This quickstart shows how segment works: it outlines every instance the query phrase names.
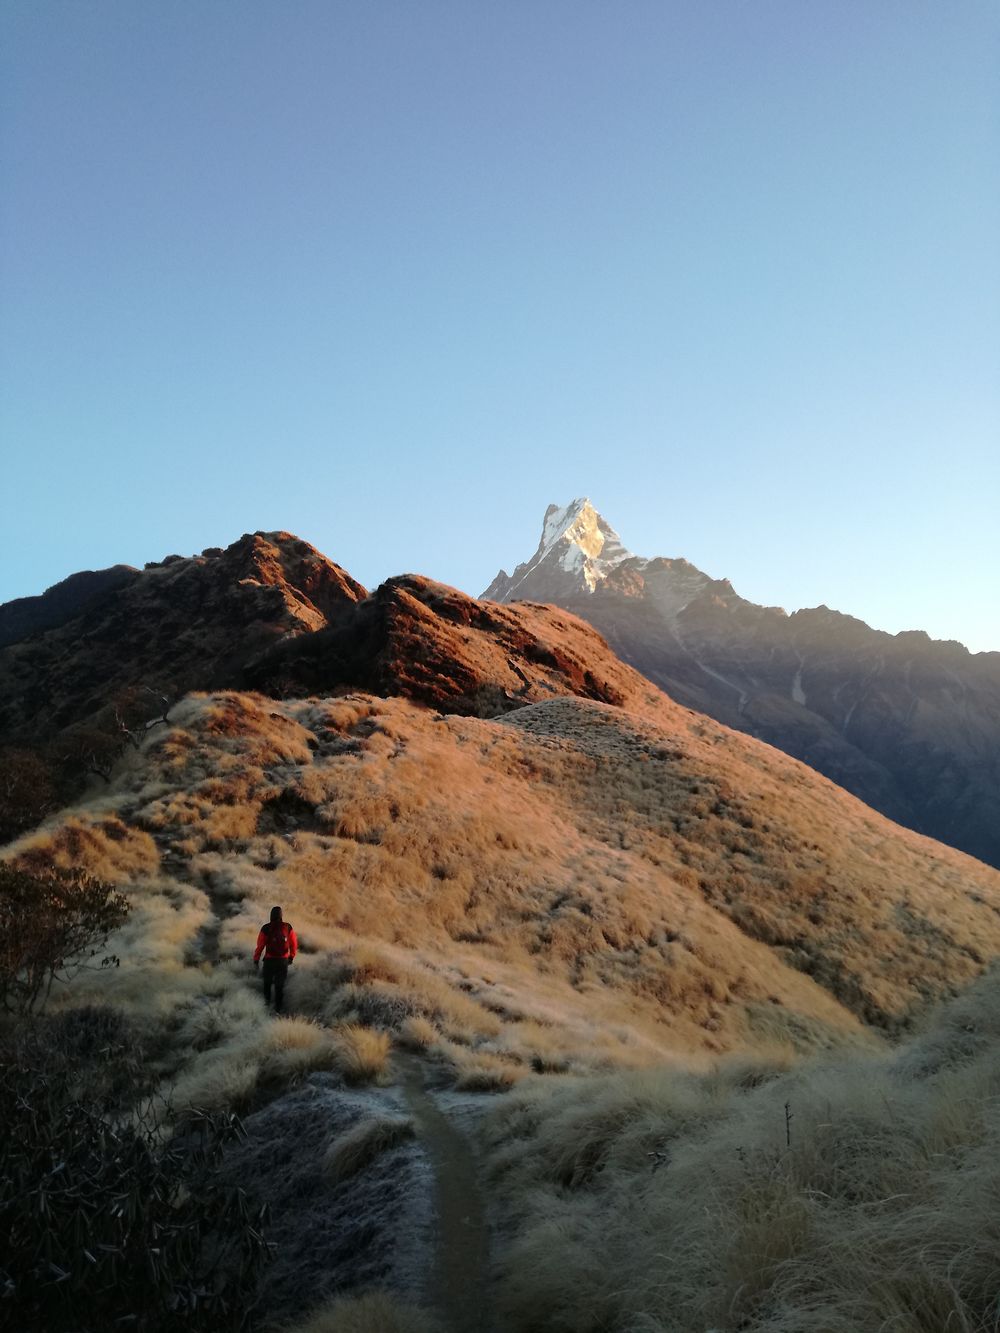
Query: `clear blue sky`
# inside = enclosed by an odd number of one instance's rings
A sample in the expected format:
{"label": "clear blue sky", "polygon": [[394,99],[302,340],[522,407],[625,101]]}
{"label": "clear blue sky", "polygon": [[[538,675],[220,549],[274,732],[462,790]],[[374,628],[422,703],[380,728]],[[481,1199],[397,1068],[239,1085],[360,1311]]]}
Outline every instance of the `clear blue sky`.
{"label": "clear blue sky", "polygon": [[988,0],[546,0],[6,0],[0,12],[3,528],[0,600],[36,592],[76,569],[190,553],[258,528],[295,530],[368,584],[413,569],[474,592],[534,550],[545,505],[587,493],[637,553],[684,556],[754,600],[793,608],[824,602],[891,631],[915,626],[979,649],[1000,649],[1000,9]]}

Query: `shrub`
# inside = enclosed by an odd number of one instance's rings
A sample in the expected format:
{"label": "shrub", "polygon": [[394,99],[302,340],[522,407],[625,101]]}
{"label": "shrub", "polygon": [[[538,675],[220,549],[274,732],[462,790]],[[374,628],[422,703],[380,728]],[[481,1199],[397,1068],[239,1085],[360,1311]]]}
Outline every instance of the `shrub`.
{"label": "shrub", "polygon": [[[55,979],[66,980],[74,971],[98,958],[111,933],[123,924],[128,913],[128,900],[108,884],[77,871],[52,870],[40,876],[0,862],[0,1005],[5,1011],[20,1014],[30,1013],[48,997]],[[100,958],[100,966],[118,962],[113,955]]]}
{"label": "shrub", "polygon": [[216,1166],[227,1142],[243,1130],[236,1118],[195,1113],[179,1122],[167,1146],[143,1110],[142,1044],[136,1031],[110,1010],[91,1009],[30,1022],[0,1050],[0,1176],[5,1186],[0,1204],[0,1278],[8,1327],[45,1329],[49,1333],[99,1333],[116,1326],[161,1331],[238,1329],[244,1325],[245,1295],[264,1256],[260,1210],[253,1210],[240,1190],[221,1184]]}
{"label": "shrub", "polygon": [[43,759],[31,750],[13,747],[3,747],[0,751],[0,844],[11,841],[23,832],[37,824],[54,806],[56,793],[52,772]]}
{"label": "shrub", "polygon": [[510,1090],[524,1075],[524,1071],[508,1061],[503,1060],[488,1053],[479,1053],[469,1056],[460,1056],[457,1061],[457,1070],[455,1086],[458,1090],[476,1092],[500,1092]]}

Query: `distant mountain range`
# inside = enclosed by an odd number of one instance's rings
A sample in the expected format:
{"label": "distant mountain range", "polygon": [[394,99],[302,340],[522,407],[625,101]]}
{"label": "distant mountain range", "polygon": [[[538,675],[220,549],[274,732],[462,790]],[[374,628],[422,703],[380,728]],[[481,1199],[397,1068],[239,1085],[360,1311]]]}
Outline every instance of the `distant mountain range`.
{"label": "distant mountain range", "polygon": [[[253,922],[267,900],[288,903],[301,927],[417,951],[466,996],[465,965],[483,979],[487,1031],[516,1045],[553,1022],[584,1035],[566,1039],[585,1064],[603,1025],[628,1049],[721,1051],[776,1041],[805,1050],[902,1031],[931,1002],[974,977],[1000,947],[1000,875],[978,861],[893,824],[805,765],[676,702],[613,652],[594,627],[559,606],[481,601],[416,574],[392,578],[370,593],[315,549],[287,532],[247,534],[228,548],[80,580],[17,610],[26,634],[0,649],[0,741],[59,774],[77,763],[41,828],[12,820],[4,854],[29,869],[65,863],[128,882],[135,897],[161,893],[168,875],[182,904],[193,888],[253,897]],[[547,533],[584,583],[610,542],[580,559],[560,518]],[[379,1014],[398,1025],[409,1012],[397,986]],[[9,751],[0,761],[8,785],[19,764]],[[543,1059],[525,1045],[519,1060]]]}
{"label": "distant mountain range", "polygon": [[919,631],[891,636],[823,607],[793,614],[752,604],[684,560],[634,557],[587,500],[548,508],[537,552],[509,576],[501,571],[480,601],[417,574],[392,578],[371,593],[315,548],[287,532],[247,534],[227,548],[209,548],[195,557],[170,556],[139,571],[126,566],[74,575],[44,594],[0,606],[0,744],[45,746],[58,755],[91,753],[94,727],[115,735],[137,692],[177,698],[191,690],[254,689],[278,698],[358,690],[404,698],[449,712],[493,717],[530,703],[565,695],[637,709],[635,678],[621,666],[627,664],[683,705],[764,740],[816,769],[894,820],[1000,867],[1000,653],[970,655],[957,643],[935,643]]}
{"label": "distant mountain range", "polygon": [[1000,866],[1000,652],[972,655],[959,643],[934,641],[920,630],[891,635],[823,606],[787,615],[781,608],[759,606],[740,597],[727,580],[715,580],[683,559],[635,557],[587,499],[547,508],[538,549],[510,575],[501,570],[481,596],[490,602],[544,602],[562,607],[595,625],[616,653],[681,703],[768,742],[810,765],[894,820]]}

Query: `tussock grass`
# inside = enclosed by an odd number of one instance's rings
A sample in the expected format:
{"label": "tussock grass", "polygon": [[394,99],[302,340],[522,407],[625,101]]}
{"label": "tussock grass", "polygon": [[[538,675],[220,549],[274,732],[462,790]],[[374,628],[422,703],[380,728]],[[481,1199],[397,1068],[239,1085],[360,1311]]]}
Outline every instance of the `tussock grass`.
{"label": "tussock grass", "polygon": [[330,1181],[341,1182],[362,1171],[376,1159],[400,1144],[413,1138],[415,1133],[413,1121],[406,1117],[379,1116],[362,1120],[332,1141],[324,1154],[323,1169],[325,1175]]}
{"label": "tussock grass", "polygon": [[[169,1091],[175,1109],[196,1108],[207,1110],[246,1110],[260,1088],[270,1085],[287,1086],[311,1071],[339,1067],[340,1053],[329,1033],[317,1024],[300,1018],[284,1017],[269,1020],[261,1005],[256,1013],[241,1004],[235,1007],[237,1014],[245,1019],[238,1027],[230,1028],[222,1044],[195,1054],[185,1063]],[[214,1022],[214,1014],[207,1021],[200,1010],[184,1021],[197,1030],[202,1024]]]}
{"label": "tussock grass", "polygon": [[210,1111],[243,1111],[249,1106],[257,1087],[261,1069],[261,1061],[253,1051],[241,1043],[221,1047],[205,1053],[174,1083],[170,1091],[173,1107],[180,1111],[194,1109]]}
{"label": "tussock grass", "polygon": [[[400,700],[358,695],[279,702],[230,692],[187,698],[108,787],[11,850],[52,858],[71,856],[90,872],[122,882],[133,904],[131,935],[123,936],[122,967],[103,981],[113,1002],[164,1015],[208,993],[198,965],[216,932],[223,962],[247,956],[270,904],[280,901],[304,944],[287,991],[294,1012],[331,1024],[423,1033],[421,1042],[459,1066],[461,1051],[547,1074],[662,1063],[674,1053],[767,1052],[779,1062],[795,1053],[880,1045],[877,1032],[896,1036],[935,999],[964,985],[1000,945],[1000,876],[970,859],[893,826],[788,757],[684,712],[650,690],[633,712],[575,699],[550,699],[490,720],[440,715]],[[207,1029],[193,1039],[211,1048]]]}
{"label": "tussock grass", "polygon": [[500,1092],[510,1090],[524,1075],[525,1071],[515,1063],[486,1053],[474,1054],[452,1051],[451,1056],[457,1068],[455,1085],[458,1090],[480,1092]]}
{"label": "tussock grass", "polygon": [[417,1015],[407,1018],[403,1023],[399,1031],[398,1041],[404,1048],[415,1051],[425,1050],[432,1046],[438,1039],[440,1034],[435,1026],[426,1018]]}
{"label": "tussock grass", "polygon": [[381,1081],[387,1076],[391,1044],[391,1039],[387,1033],[358,1025],[349,1024],[339,1029],[334,1038],[334,1064],[348,1083],[356,1084]]}
{"label": "tussock grass", "polygon": [[195,1051],[206,1050],[232,1039],[235,1033],[248,1030],[257,1030],[261,1025],[261,1009],[260,998],[242,988],[229,990],[219,997],[203,996],[200,1002],[184,1008],[174,1041],[179,1048]]}
{"label": "tussock grass", "polygon": [[159,855],[154,841],[147,833],[127,823],[115,813],[95,810],[64,814],[5,848],[4,857],[27,871],[42,872],[50,868],[67,869],[82,868],[95,877],[112,884],[121,885],[155,873],[159,866]]}
{"label": "tussock grass", "polygon": [[338,1067],[340,1059],[339,1050],[329,1031],[318,1024],[301,1018],[282,1016],[267,1024],[264,1052],[261,1067],[261,1077],[284,1085],[311,1071]]}
{"label": "tussock grass", "polygon": [[[506,1212],[501,1284],[510,1329],[677,1333],[695,1328],[772,1333],[873,1333],[890,1327],[928,1333],[954,1328],[984,1333],[1000,1320],[1000,1230],[994,1201],[1000,1184],[1000,969],[969,990],[928,1032],[898,1053],[789,1069],[732,1064],[703,1077],[649,1072],[588,1081],[566,1080],[517,1091],[495,1108],[485,1130],[495,1197]],[[968,1035],[963,1047],[951,1043],[957,1027]]]}
{"label": "tussock grass", "polygon": [[392,1296],[381,1293],[372,1293],[359,1297],[347,1297],[338,1299],[304,1323],[287,1329],[285,1333],[442,1333],[441,1325],[425,1312]]}
{"label": "tussock grass", "polygon": [[52,1007],[92,1003],[116,1006],[134,1016],[167,1022],[182,1007],[207,995],[218,994],[236,984],[228,973],[211,974],[199,965],[193,965],[200,933],[211,923],[212,915],[207,897],[199,890],[166,876],[157,876],[124,884],[131,905],[126,924],[109,939],[108,948],[119,960],[117,967],[82,971],[72,984],[53,993]]}

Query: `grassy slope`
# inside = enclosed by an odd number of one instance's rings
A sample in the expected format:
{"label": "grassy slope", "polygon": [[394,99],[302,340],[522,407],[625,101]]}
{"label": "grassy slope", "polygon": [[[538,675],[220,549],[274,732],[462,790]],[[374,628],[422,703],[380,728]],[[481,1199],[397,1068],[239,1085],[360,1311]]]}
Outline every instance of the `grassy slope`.
{"label": "grassy slope", "polygon": [[700,1077],[649,1071],[583,1081],[553,1081],[514,1093],[496,1106],[487,1130],[491,1197],[502,1214],[504,1243],[498,1288],[509,1333],[688,1333],[692,1330],[739,1333],[985,1333],[1000,1326],[1000,1007],[1000,972],[995,971],[947,1007],[927,1033],[892,1054],[859,1056],[782,1073],[740,1062]]}
{"label": "grassy slope", "polygon": [[269,904],[281,901],[312,953],[296,964],[292,1001],[303,1014],[393,1028],[457,1067],[472,1086],[503,1086],[528,1067],[551,1069],[650,1064],[672,1053],[822,1048],[846,1039],[873,1044],[864,1021],[892,1034],[935,997],[961,987],[1000,946],[1000,875],[961,854],[899,829],[787,756],[664,701],[646,706],[646,716],[576,699],[552,699],[489,721],[438,714],[403,701],[363,696],[277,703],[255,695],[192,697],[175,711],[175,725],[128,758],[113,785],[8,851],[25,863],[72,862],[129,885],[138,908],[119,945],[123,968],[92,980],[100,993],[165,1013],[203,998],[207,974],[197,967],[223,911],[220,976],[241,987],[240,969]]}
{"label": "grassy slope", "polygon": [[[276,703],[255,695],[193,696],[175,711],[175,724],[126,759],[110,787],[4,852],[27,864],[74,863],[129,887],[135,910],[116,944],[122,967],[79,977],[67,995],[119,1002],[163,1035],[158,1068],[177,1105],[244,1106],[315,1068],[333,1068],[360,1082],[387,1076],[388,1028],[400,1043],[435,1057],[463,1088],[505,1088],[534,1068],[548,1073],[498,1100],[486,1130],[490,1201],[498,1215],[504,1329],[601,1333],[759,1330],[764,1333],[984,1332],[997,1326],[997,1229],[1000,988],[996,976],[977,982],[928,1034],[890,1052],[883,1038],[908,1026],[934,997],[963,988],[1000,944],[1000,876],[975,861],[895,827],[786,756],[673,706],[634,711],[560,698],[484,722],[368,696]],[[302,1017],[267,1022],[245,961],[271,902],[281,901],[304,939],[289,995]],[[376,1296],[329,1312],[330,1327],[390,1327]]]}

